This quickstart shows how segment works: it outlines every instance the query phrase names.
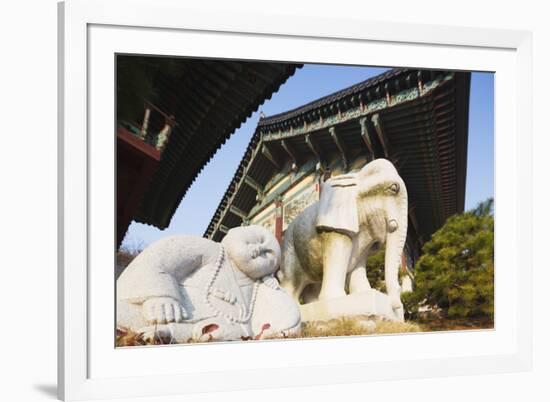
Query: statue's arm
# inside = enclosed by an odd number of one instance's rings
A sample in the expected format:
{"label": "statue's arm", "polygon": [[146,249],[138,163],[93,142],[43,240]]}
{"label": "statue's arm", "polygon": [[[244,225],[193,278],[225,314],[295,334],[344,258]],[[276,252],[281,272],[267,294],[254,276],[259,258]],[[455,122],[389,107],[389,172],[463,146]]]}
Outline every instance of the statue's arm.
{"label": "statue's arm", "polygon": [[163,239],[151,245],[136,257],[121,275],[117,282],[117,299],[123,302],[141,306],[141,312],[149,324],[161,324],[173,322],[180,322],[189,317],[184,307],[180,284],[196,270],[209,263],[214,258],[219,247],[216,243],[205,239],[189,236],[178,236]]}
{"label": "statue's arm", "polygon": [[117,282],[118,299],[140,304],[154,297],[171,297],[181,302],[181,293],[179,289],[180,285],[186,277],[205,264],[212,258],[211,254],[215,254],[216,244],[206,239],[188,236],[175,236],[160,240],[148,247],[136,257],[121,275]]}

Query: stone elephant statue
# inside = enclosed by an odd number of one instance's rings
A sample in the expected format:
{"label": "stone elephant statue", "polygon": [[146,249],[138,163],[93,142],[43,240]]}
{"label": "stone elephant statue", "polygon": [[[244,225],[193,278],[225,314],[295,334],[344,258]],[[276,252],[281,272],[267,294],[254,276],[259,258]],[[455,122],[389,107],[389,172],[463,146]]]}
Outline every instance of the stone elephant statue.
{"label": "stone elephant statue", "polygon": [[278,242],[268,230],[260,226],[245,226],[231,229],[220,244],[200,237],[183,235],[168,237],[155,242],[138,255],[121,274],[117,281],[117,327],[143,334],[146,339],[155,336],[171,338],[177,342],[254,339],[292,335],[299,333],[301,327],[299,307],[295,302],[279,285],[273,275],[279,267],[281,251]]}
{"label": "stone elephant statue", "polygon": [[[346,280],[350,294],[371,290],[366,273],[367,256],[385,245],[385,282],[392,309],[398,320],[403,320],[403,308],[400,298],[400,288],[398,277],[402,254],[407,235],[408,201],[406,186],[392,163],[384,159],[375,159],[357,172],[333,177],[322,183],[319,201],[304,209],[291,223],[285,232],[282,265],[278,275],[281,284],[298,302],[301,298],[306,301],[334,299],[346,295]],[[319,289],[314,295],[303,293],[305,287]]]}

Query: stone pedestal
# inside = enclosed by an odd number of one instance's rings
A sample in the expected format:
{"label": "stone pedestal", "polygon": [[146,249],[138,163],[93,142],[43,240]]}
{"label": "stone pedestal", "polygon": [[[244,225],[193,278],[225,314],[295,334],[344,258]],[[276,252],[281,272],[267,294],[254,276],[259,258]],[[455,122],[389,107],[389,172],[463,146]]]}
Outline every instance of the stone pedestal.
{"label": "stone pedestal", "polygon": [[361,315],[372,316],[393,321],[402,321],[398,314],[394,312],[391,306],[390,298],[385,294],[373,289],[365,292],[347,295],[343,297],[326,300],[320,300],[302,305],[300,307],[301,317],[303,322],[312,321],[325,321],[346,316],[352,316]]}

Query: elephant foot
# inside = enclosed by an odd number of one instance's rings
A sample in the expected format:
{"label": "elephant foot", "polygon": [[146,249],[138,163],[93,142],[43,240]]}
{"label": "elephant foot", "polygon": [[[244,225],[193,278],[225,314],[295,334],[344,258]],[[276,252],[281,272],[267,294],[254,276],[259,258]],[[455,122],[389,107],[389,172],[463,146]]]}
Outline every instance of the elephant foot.
{"label": "elephant foot", "polygon": [[393,310],[394,315],[396,320],[400,322],[404,322],[404,310],[403,306],[399,306],[401,307],[394,307]]}
{"label": "elephant foot", "polygon": [[400,292],[392,292],[388,294],[388,295],[390,299],[392,309],[398,321],[404,321],[404,309],[403,304],[400,297]]}
{"label": "elephant foot", "polygon": [[347,296],[346,295],[346,293],[344,289],[337,288],[335,289],[324,289],[322,288],[320,293],[319,294],[319,300],[327,300],[339,298]]}
{"label": "elephant foot", "polygon": [[369,292],[372,289],[368,283],[363,285],[350,286],[350,294],[354,294],[363,293]]}
{"label": "elephant foot", "polygon": [[363,266],[359,266],[349,273],[349,288],[350,294],[363,293],[370,291],[371,287],[366,274],[366,268]]}

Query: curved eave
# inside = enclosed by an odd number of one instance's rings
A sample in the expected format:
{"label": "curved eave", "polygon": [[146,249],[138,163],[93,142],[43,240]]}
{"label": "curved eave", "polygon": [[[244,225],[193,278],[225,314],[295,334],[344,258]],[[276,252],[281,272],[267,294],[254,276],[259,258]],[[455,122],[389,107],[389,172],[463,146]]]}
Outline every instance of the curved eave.
{"label": "curved eave", "polygon": [[[316,114],[310,118],[315,118],[317,113],[325,115],[330,115],[336,110],[344,110],[348,107],[356,106],[361,101],[366,102],[377,97],[385,96],[385,92],[394,92],[399,89],[399,85],[405,85],[404,78],[402,83],[399,83],[399,77],[404,77],[413,70],[405,68],[395,68],[381,74],[338,91],[334,93],[318,99],[294,109],[278,114],[261,119],[257,126],[268,129],[274,126],[286,126],[294,124],[302,124],[312,114]],[[416,82],[417,77],[412,75],[408,79]]]}
{"label": "curved eave", "polygon": [[172,113],[178,122],[164,150],[160,164],[151,185],[141,201],[139,212],[135,220],[163,229],[167,227],[179,204],[196,177],[221,146],[264,101],[272,96],[279,88],[302,65],[278,63],[195,60],[190,60],[184,79],[179,83],[161,82],[167,95],[165,104],[159,102],[159,107]]}

